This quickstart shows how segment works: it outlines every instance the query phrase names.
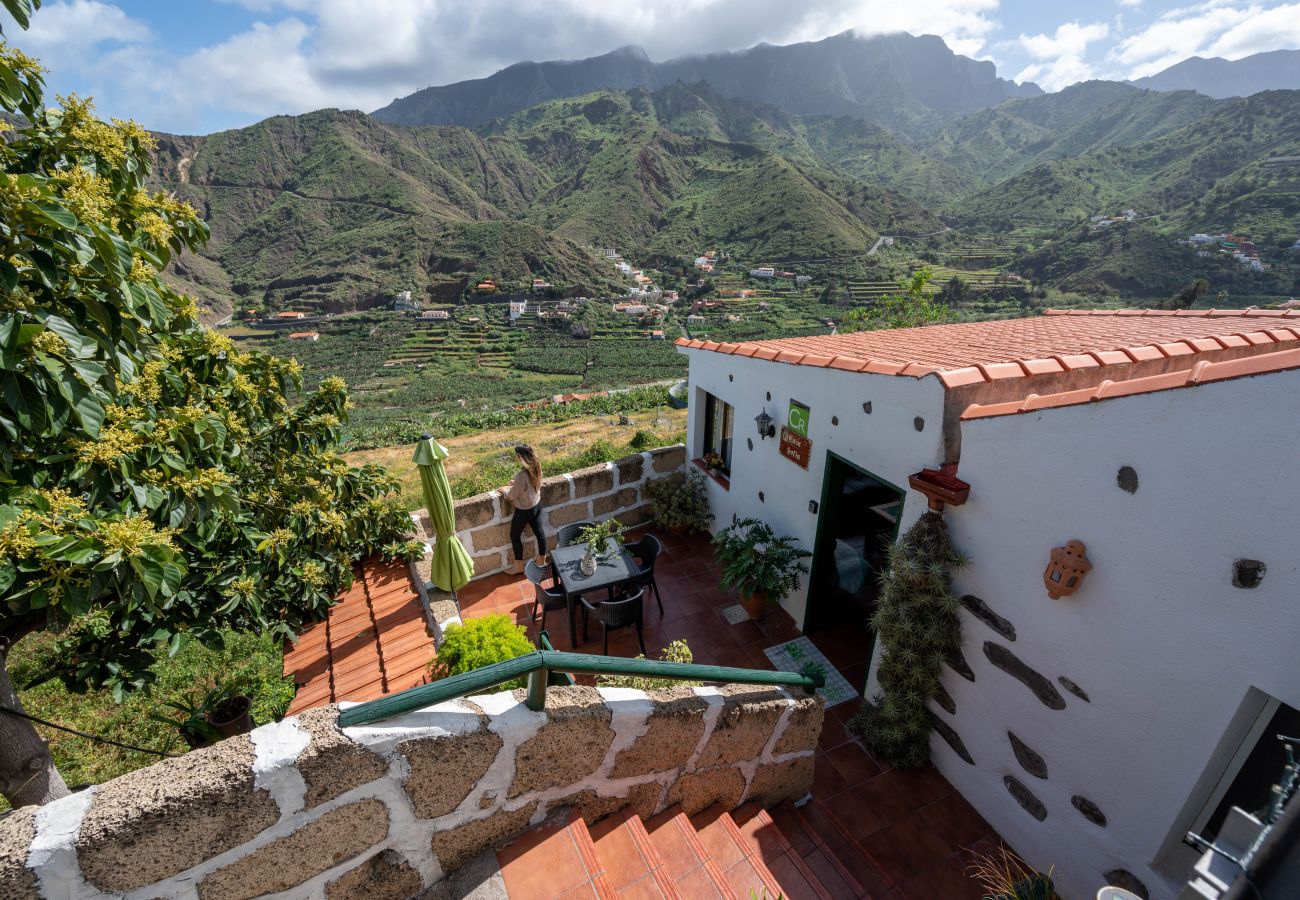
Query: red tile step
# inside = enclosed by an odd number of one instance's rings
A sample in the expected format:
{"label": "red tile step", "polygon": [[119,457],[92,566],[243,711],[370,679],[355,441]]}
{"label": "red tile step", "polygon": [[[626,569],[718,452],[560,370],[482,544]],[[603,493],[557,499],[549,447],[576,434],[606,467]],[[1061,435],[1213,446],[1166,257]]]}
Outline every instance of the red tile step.
{"label": "red tile step", "polygon": [[597,898],[601,900],[613,900],[619,896],[610,884],[594,847],[591,835],[580,814],[575,810],[564,819],[547,821],[531,829],[497,851],[497,858],[508,896],[513,900],[551,900],[555,898]]}
{"label": "red tile step", "polygon": [[663,860],[640,818],[633,811],[624,809],[589,828],[598,860],[603,868],[606,881],[612,886],[617,896],[623,898],[655,898],[659,900],[686,900],[676,889]]}

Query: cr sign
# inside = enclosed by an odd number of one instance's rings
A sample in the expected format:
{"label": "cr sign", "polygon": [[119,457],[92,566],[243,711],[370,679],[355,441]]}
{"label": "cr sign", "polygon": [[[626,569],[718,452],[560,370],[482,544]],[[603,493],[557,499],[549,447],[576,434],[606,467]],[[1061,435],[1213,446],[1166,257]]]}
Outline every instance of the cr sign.
{"label": "cr sign", "polygon": [[788,410],[786,427],[791,431],[806,438],[808,433],[810,411],[809,407],[792,399]]}

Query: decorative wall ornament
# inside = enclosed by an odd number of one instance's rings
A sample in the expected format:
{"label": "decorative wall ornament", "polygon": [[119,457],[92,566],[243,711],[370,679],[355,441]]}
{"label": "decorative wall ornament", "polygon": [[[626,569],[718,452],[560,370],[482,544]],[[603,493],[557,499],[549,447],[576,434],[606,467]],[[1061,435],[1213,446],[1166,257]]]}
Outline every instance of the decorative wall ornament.
{"label": "decorative wall ornament", "polygon": [[927,497],[930,510],[941,512],[945,505],[959,506],[965,503],[969,495],[970,485],[956,476],[957,465],[950,463],[942,466],[938,469],[923,469],[919,472],[909,476],[909,486]]}
{"label": "decorative wall ornament", "polygon": [[1086,546],[1081,542],[1073,540],[1063,546],[1052,549],[1049,563],[1044,572],[1043,578],[1049,597],[1056,599],[1073,594],[1079,588],[1084,576],[1093,567],[1086,556]]}

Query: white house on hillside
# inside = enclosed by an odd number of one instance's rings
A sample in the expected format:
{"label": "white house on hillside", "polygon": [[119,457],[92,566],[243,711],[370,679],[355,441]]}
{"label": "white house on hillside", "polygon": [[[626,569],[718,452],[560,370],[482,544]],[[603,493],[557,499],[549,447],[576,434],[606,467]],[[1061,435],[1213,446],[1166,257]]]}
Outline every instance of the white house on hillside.
{"label": "white house on hillside", "polygon": [[[1229,805],[1255,808],[1281,771],[1278,734],[1300,735],[1300,553],[1300,481],[1295,476],[1300,434],[1300,310],[1073,311],[1034,318],[732,344],[680,340],[690,363],[689,452],[723,458],[708,483],[716,528],[739,516],[758,516],[814,553],[810,574],[784,605],[806,633],[832,629],[875,643],[869,624],[886,547],[918,520],[940,484],[952,492],[943,514],[954,545],[970,562],[953,575],[961,606],[963,652],[943,668],[943,692],[933,703],[933,763],[1011,845],[1042,871],[1052,867],[1062,897],[1092,898],[1104,883],[1141,884],[1152,899],[1174,897],[1200,852],[1184,839],[1189,830],[1213,839]],[[873,696],[882,648],[876,643],[864,689]],[[760,435],[756,416],[771,416],[773,436]],[[1092,568],[1071,568],[1079,552]]]}

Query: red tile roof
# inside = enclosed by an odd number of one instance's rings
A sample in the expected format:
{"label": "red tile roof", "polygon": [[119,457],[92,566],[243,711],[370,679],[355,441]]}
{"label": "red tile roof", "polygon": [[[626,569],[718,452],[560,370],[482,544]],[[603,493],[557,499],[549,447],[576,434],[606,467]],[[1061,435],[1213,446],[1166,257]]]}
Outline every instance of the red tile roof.
{"label": "red tile roof", "polygon": [[1196,363],[1192,368],[1122,381],[1105,380],[1095,387],[1044,395],[1032,394],[1023,399],[999,403],[973,404],[964,410],[961,419],[985,418],[1086,403],[1110,398],[1199,385],[1205,383],[1292,369],[1300,368],[1300,347],[1272,353],[1216,362],[1205,360]]}
{"label": "red tile roof", "polygon": [[920,377],[936,373],[947,388],[999,380],[1096,368],[1099,381],[1106,367],[1259,346],[1265,352],[1288,349],[1300,340],[1300,310],[1089,310],[1049,311],[1039,317],[734,343],[678,339],[679,346],[791,363],[871,373]]}
{"label": "red tile roof", "polygon": [[325,620],[303,630],[296,644],[285,644],[284,671],[300,687],[287,713],[291,714],[341,700],[366,701],[427,682],[426,666],[434,656],[433,642],[426,630],[422,604],[412,588],[405,565],[372,558],[361,565],[351,588],[341,594]]}

